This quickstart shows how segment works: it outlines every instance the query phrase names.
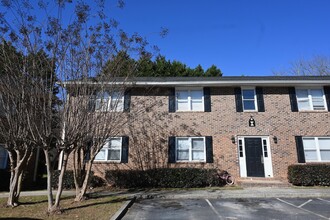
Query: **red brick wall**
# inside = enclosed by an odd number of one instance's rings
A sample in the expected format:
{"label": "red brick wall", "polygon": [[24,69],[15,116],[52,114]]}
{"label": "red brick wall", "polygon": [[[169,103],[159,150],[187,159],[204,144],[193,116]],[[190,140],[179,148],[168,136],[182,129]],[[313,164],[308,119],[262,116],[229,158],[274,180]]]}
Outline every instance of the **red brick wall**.
{"label": "red brick wall", "polygon": [[[129,136],[129,164],[95,162],[93,170],[101,175],[108,169],[145,169],[157,167],[201,167],[225,169],[235,176],[239,177],[239,169],[237,144],[232,144],[231,136],[269,136],[270,141],[274,178],[287,179],[287,166],[297,162],[296,146],[294,136],[298,135],[305,136],[330,136],[330,130],[329,126],[330,112],[291,112],[288,88],[284,87],[263,87],[264,96],[265,112],[236,112],[234,90],[231,86],[226,88],[211,88],[211,112],[185,112],[169,113],[168,102],[169,89],[165,88],[143,89],[133,89],[131,99],[130,122],[129,126],[123,128],[122,135]],[[167,164],[168,136],[213,136],[213,144],[214,163],[179,163]],[[248,121],[252,115],[256,122],[256,127],[248,127]],[[273,141],[273,136],[277,136],[278,140],[277,145]]]}

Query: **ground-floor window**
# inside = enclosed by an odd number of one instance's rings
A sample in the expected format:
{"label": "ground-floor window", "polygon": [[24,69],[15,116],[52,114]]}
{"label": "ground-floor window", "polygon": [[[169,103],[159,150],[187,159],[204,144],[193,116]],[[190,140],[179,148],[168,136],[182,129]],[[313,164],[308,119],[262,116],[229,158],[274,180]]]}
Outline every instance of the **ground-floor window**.
{"label": "ground-floor window", "polygon": [[205,139],[204,137],[179,137],[177,138],[176,139],[176,160],[179,161],[202,161],[204,162],[206,160]]}
{"label": "ground-floor window", "polygon": [[330,137],[303,137],[302,140],[303,140],[303,144],[305,157],[306,162],[329,162],[330,160]]}
{"label": "ground-floor window", "polygon": [[121,161],[122,149],[122,137],[115,137],[109,139],[100,151],[96,156],[95,159],[97,161]]}

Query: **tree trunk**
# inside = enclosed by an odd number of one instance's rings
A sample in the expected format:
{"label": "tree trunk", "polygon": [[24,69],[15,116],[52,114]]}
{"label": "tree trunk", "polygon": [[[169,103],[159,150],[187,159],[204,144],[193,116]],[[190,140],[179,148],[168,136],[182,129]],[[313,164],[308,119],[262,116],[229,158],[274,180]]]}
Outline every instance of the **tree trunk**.
{"label": "tree trunk", "polygon": [[68,158],[68,153],[65,151],[64,150],[63,161],[61,167],[61,172],[59,176],[58,183],[58,187],[57,191],[56,198],[54,205],[54,208],[55,206],[57,210],[58,209],[60,208],[60,201],[63,189],[63,182],[64,176],[66,169]]}
{"label": "tree trunk", "polygon": [[92,166],[92,160],[88,160],[87,164],[86,169],[85,177],[82,185],[80,189],[79,188],[79,192],[80,193],[76,194],[75,201],[82,201],[86,199],[86,194],[87,188],[89,184],[90,179],[90,175]]}
{"label": "tree trunk", "polygon": [[20,173],[21,173],[21,169],[20,167],[16,167],[14,173],[13,171],[14,175],[12,179],[11,177],[11,180],[9,190],[9,194],[7,202],[7,206],[12,207],[18,206],[18,202],[19,196],[17,193],[17,187],[19,179]]}
{"label": "tree trunk", "polygon": [[49,155],[49,151],[47,149],[43,149],[44,153],[46,162],[47,174],[47,188],[48,206],[48,212],[52,212],[52,208],[54,200],[53,201],[52,186],[52,175],[53,173],[52,166]]}
{"label": "tree trunk", "polygon": [[24,169],[27,165],[28,161],[31,157],[32,151],[30,150],[25,150],[22,158],[21,156],[21,152],[17,150],[18,151],[15,151],[16,155],[16,159],[13,154],[14,151],[9,151],[9,155],[11,167],[11,173],[9,190],[9,194],[7,202],[7,206],[12,207],[18,206],[19,204],[19,198],[21,190],[22,181],[22,177],[24,172]]}

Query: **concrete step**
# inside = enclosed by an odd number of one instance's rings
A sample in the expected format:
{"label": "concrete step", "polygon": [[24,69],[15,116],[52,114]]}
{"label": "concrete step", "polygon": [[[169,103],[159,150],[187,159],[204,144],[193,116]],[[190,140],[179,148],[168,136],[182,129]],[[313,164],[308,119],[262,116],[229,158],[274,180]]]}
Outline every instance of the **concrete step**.
{"label": "concrete step", "polygon": [[288,187],[292,185],[286,181],[272,178],[258,178],[252,177],[254,178],[242,178],[236,179],[236,184],[243,187]]}

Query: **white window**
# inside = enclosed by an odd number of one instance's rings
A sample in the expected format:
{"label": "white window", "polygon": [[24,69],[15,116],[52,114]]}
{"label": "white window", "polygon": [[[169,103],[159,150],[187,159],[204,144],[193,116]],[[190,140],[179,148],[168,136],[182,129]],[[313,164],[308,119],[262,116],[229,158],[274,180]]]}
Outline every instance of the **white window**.
{"label": "white window", "polygon": [[111,95],[107,92],[100,92],[96,95],[95,104],[95,111],[99,111],[103,112],[110,111],[114,111],[118,112],[123,111],[124,103],[124,97],[122,92],[112,92]]}
{"label": "white window", "polygon": [[243,88],[242,90],[242,94],[243,110],[246,111],[257,111],[256,93],[254,88]]}
{"label": "white window", "polygon": [[4,145],[0,145],[0,169],[6,169],[7,167],[7,163],[8,155],[7,150],[2,146]]}
{"label": "white window", "polygon": [[179,137],[181,138],[176,138],[176,160],[179,161],[205,161],[206,159],[205,142],[205,138],[203,137]]}
{"label": "white window", "polygon": [[122,143],[122,138],[120,137],[114,137],[116,138],[112,138],[108,141],[107,142],[96,156],[95,159],[97,161],[121,161]]}
{"label": "white window", "polygon": [[305,154],[305,158],[306,162],[319,162],[323,161],[328,162],[330,161],[330,137],[304,137],[303,140],[303,145]]}
{"label": "white window", "polygon": [[204,104],[203,89],[199,88],[201,89],[176,89],[176,110],[179,111],[204,111]]}
{"label": "white window", "polygon": [[297,98],[298,108],[300,111],[309,110],[326,110],[326,103],[324,93],[322,88],[308,89],[298,89],[300,88],[296,89],[296,94]]}

